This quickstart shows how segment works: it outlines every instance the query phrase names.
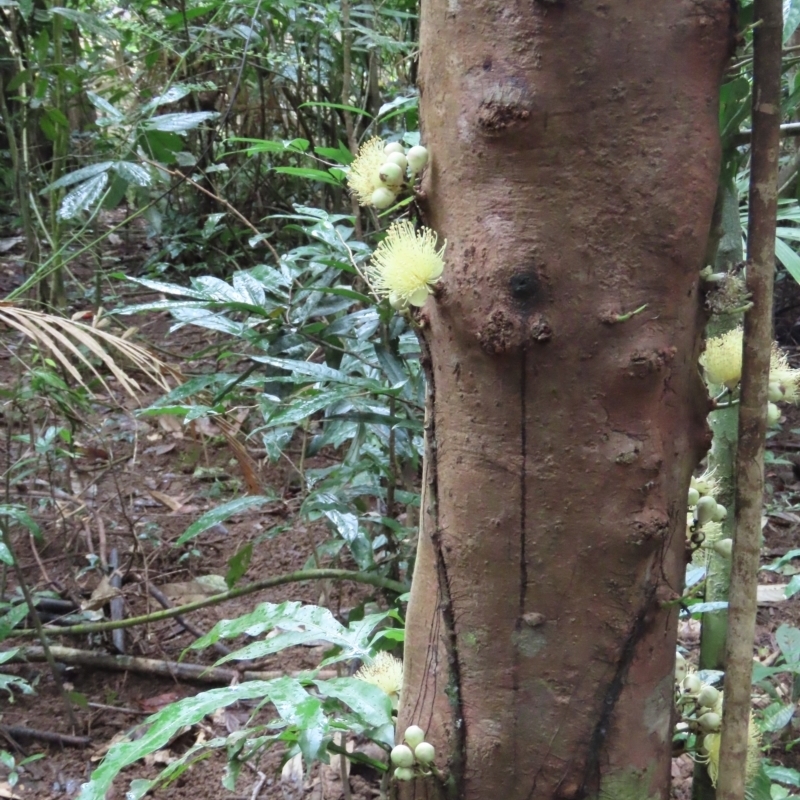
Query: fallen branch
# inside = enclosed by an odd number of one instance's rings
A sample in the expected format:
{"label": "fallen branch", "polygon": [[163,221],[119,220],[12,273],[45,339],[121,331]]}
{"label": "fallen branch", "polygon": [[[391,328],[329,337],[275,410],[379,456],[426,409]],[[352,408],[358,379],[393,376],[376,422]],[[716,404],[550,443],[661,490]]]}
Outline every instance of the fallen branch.
{"label": "fallen branch", "polygon": [[[184,605],[118,621],[79,624],[45,629],[61,635],[83,635],[148,624],[172,618],[265,589],[296,582],[327,579],[344,580],[370,585],[400,594],[407,592],[409,588],[406,584],[374,574],[343,569],[310,569],[281,575],[246,585]],[[20,629],[14,632],[14,637],[33,637],[37,632],[33,629]]]}
{"label": "fallen branch", "polygon": [[81,747],[88,747],[92,742],[91,738],[86,736],[78,736],[62,734],[50,731],[44,731],[21,726],[14,726],[0,725],[0,733],[7,734],[15,739],[20,738],[34,739],[64,746]]}
{"label": "fallen branch", "polygon": [[[126,671],[175,678],[209,684],[228,684],[234,681],[271,680],[286,676],[286,672],[281,670],[259,671],[239,670],[124,655],[118,655],[51,645],[49,649],[56,660],[67,665],[83,666],[118,671]],[[46,660],[45,654],[42,647],[27,647],[22,649],[4,663],[42,662]],[[336,677],[336,672],[331,669],[315,673],[315,678],[326,679]],[[312,671],[292,673],[295,677]]]}

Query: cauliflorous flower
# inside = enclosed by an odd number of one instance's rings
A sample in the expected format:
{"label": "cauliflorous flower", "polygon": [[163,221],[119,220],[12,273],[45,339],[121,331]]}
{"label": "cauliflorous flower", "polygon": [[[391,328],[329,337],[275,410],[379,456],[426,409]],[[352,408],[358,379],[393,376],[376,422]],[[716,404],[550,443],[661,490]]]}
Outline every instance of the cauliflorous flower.
{"label": "cauliflorous flower", "polygon": [[[758,773],[760,767],[761,753],[761,737],[751,713],[748,730],[748,744],[746,762],[746,786],[750,785]],[[705,752],[699,760],[706,763],[708,772],[713,786],[716,787],[719,773],[719,762],[721,734],[717,732],[704,735],[702,742],[702,747]]]}
{"label": "cauliflorous flower", "polygon": [[723,385],[730,390],[734,389],[741,380],[742,368],[742,353],[743,329],[739,327],[707,340],[705,350],[700,360],[704,368],[708,382],[713,385]]}
{"label": "cauliflorous flower", "polygon": [[785,402],[796,403],[800,400],[800,370],[794,369],[790,366],[785,355],[776,344],[773,344],[770,361],[769,381],[771,386],[775,384],[781,395],[780,400]]}
{"label": "cauliflorous flower", "polygon": [[380,169],[386,161],[386,154],[384,150],[385,142],[378,137],[373,137],[361,146],[356,157],[350,166],[347,180],[349,188],[356,197],[360,206],[367,206],[372,204],[372,197],[375,191],[385,187],[380,178]]}
{"label": "cauliflorous flower", "polygon": [[397,707],[403,680],[403,663],[386,652],[380,651],[371,663],[363,666],[354,674],[356,678],[376,686],[386,693],[390,698],[394,707]]}
{"label": "cauliflorous flower", "polygon": [[447,242],[437,251],[437,235],[427,227],[416,233],[412,223],[408,221],[398,221],[391,226],[386,237],[374,252],[370,263],[366,270],[369,281],[376,294],[388,297],[395,308],[407,305],[422,306],[431,292],[430,286],[441,277],[444,266],[444,252]]}

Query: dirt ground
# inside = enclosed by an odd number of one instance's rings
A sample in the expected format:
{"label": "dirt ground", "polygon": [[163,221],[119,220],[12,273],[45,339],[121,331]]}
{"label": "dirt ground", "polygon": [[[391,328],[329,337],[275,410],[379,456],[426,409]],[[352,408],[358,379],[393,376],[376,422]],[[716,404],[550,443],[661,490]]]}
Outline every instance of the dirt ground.
{"label": "dirt ground", "polygon": [[[38,542],[17,530],[15,545],[29,587],[50,590],[78,606],[87,603],[99,587],[101,572],[96,566],[118,557],[123,615],[127,618],[162,608],[149,590],[157,586],[177,604],[217,591],[232,557],[248,542],[253,544],[253,556],[241,584],[315,565],[315,553],[330,536],[324,525],[308,526],[298,522],[299,486],[289,462],[267,466],[257,440],[245,438],[257,421],[242,410],[240,437],[260,467],[259,482],[275,493],[276,501],[220,523],[193,542],[177,548],[173,543],[203,512],[241,493],[244,476],[230,446],[212,424],[183,425],[173,417],[136,417],[136,403],[116,389],[111,396],[96,396],[89,413],[71,421],[81,456],[74,460],[37,458],[33,469],[9,487],[12,502],[26,503],[43,529]],[[20,769],[20,783],[12,790],[7,781],[8,770],[0,766],[0,798],[73,799],[111,742],[167,703],[211,687],[177,675],[163,676],[58,662],[57,669],[65,689],[72,694],[77,727],[72,728],[57,684],[47,664],[5,665],[3,670],[23,676],[36,687],[34,696],[16,694],[0,704],[0,747],[20,759],[37,754],[45,756]],[[316,767],[306,776],[281,770],[284,753],[277,747],[242,772],[233,792],[222,787],[226,755],[219,751],[195,763],[171,785],[158,790],[156,797],[178,800],[206,799],[335,800],[345,796],[338,768]],[[764,556],[765,563],[800,545],[800,469],[792,469],[795,455],[800,461],[800,411],[793,410],[769,445],[777,462],[769,466]],[[381,597],[372,587],[331,582],[287,584],[192,613],[190,622],[203,633],[220,619],[236,617],[264,601],[298,600],[326,605],[344,621],[352,608]],[[121,646],[128,655],[175,663],[197,636],[174,619],[126,630],[122,642],[107,634],[50,638],[80,650],[112,654]],[[220,369],[212,348],[205,359],[186,360],[215,342],[208,332],[187,327],[169,335],[170,318],[158,312],[136,320],[139,341],[154,346],[161,357],[195,375]],[[123,799],[132,778],[154,777],[165,764],[198,741],[231,732],[246,721],[252,709],[236,705],[183,733],[153,760],[128,768],[107,797]],[[3,469],[32,457],[31,448],[15,438],[18,434],[42,435],[50,425],[63,424],[53,409],[5,406],[0,428],[0,463]],[[767,662],[777,650],[774,634],[781,622],[800,626],[800,602],[796,599],[760,608],[757,639],[758,655]],[[0,391],[13,392],[26,359],[26,345],[8,330],[0,335]],[[324,647],[297,647],[252,665],[256,669],[288,674],[317,667]],[[353,766],[349,779],[349,798],[367,800],[380,795],[378,775]],[[673,762],[673,798],[688,800],[693,762],[686,755]],[[45,742],[8,729],[12,725],[47,733],[88,737],[83,746]],[[0,291],[5,293],[22,279],[13,253],[0,257]],[[791,361],[800,364],[800,351],[792,338],[795,305],[790,296],[782,325]],[[786,737],[798,737],[794,727],[770,751],[773,759],[799,769],[800,749],[786,751]],[[691,655],[698,649],[698,622],[681,623],[680,642]],[[211,665],[220,655],[211,650],[188,653],[182,663]],[[17,587],[14,576],[4,571],[3,590],[7,595]],[[152,386],[145,391],[144,406],[161,395]],[[120,303],[145,299],[134,289]],[[780,577],[765,572],[765,584]]]}

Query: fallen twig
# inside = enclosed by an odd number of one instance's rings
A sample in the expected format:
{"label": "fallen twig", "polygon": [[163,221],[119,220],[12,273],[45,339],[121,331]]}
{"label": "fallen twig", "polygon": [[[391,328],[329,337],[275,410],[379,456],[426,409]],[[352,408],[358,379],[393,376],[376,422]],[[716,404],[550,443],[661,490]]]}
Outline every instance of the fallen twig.
{"label": "fallen twig", "polygon": [[50,731],[44,731],[21,726],[12,726],[0,725],[0,732],[16,738],[23,738],[34,739],[51,743],[59,744],[63,746],[82,747],[89,746],[92,741],[90,737],[61,734]]}
{"label": "fallen twig", "polygon": [[[343,569],[311,569],[284,574],[246,585],[184,605],[122,620],[118,622],[109,621],[96,623],[84,623],[51,629],[62,635],[79,635],[102,632],[152,623],[172,618],[265,589],[294,582],[329,579],[350,581],[370,585],[400,594],[407,592],[409,587],[401,582],[370,573],[359,572]],[[14,637],[31,637],[36,635],[35,629],[19,629],[14,632]]]}
{"label": "fallen twig", "polygon": [[[232,669],[122,655],[115,655],[52,645],[49,649],[56,660],[69,665],[77,665],[119,671],[129,671],[144,674],[176,678],[210,684],[227,684],[234,681],[263,680],[272,680],[288,675],[283,670],[260,671],[240,671]],[[5,663],[42,662],[46,660],[43,647],[24,647]],[[336,677],[336,672],[332,670],[316,672],[316,678],[325,679]],[[290,673],[296,677],[309,671]]]}

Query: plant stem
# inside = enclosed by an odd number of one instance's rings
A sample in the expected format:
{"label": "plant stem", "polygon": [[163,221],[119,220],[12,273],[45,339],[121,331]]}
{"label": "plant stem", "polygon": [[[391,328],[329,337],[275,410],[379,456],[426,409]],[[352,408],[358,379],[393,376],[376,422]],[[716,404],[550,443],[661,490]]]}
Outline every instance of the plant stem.
{"label": "plant stem", "polygon": [[[343,569],[311,569],[276,576],[250,584],[244,585],[223,593],[180,606],[114,622],[86,623],[52,629],[57,635],[78,635],[101,632],[153,623],[211,606],[265,589],[294,582],[310,580],[348,580],[369,585],[399,594],[405,593],[409,590],[406,584],[374,574]],[[23,636],[30,637],[37,632],[32,629],[21,629],[14,632],[14,636]]]}

